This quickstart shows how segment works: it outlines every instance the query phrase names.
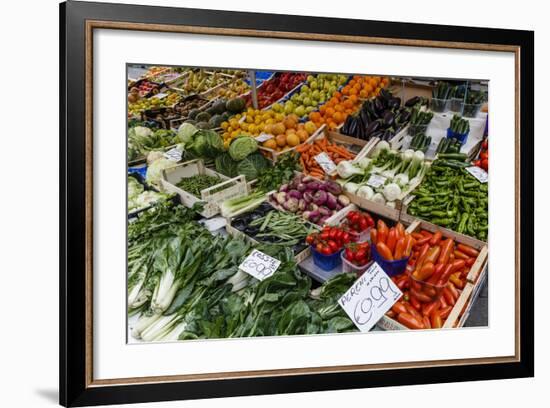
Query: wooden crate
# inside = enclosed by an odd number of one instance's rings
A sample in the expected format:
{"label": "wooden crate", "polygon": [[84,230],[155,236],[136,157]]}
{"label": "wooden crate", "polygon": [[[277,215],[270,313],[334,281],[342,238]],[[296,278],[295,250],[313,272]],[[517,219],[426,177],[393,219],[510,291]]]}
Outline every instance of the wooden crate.
{"label": "wooden crate", "polygon": [[[247,211],[243,211],[238,214],[236,214],[232,217],[227,219],[226,230],[228,234],[234,237],[242,237],[255,244],[260,244],[260,242],[251,237],[235,228],[231,224],[231,220],[238,215],[239,215]],[[311,252],[309,246],[297,254],[295,254],[294,258],[297,264],[303,261],[311,255]],[[311,224],[314,228],[321,229],[316,224]],[[280,211],[278,208],[274,207],[274,211]],[[252,209],[251,207],[248,211]]]}
{"label": "wooden crate", "polygon": [[[447,328],[462,327],[467,319],[466,312],[470,310],[484,281],[487,274],[487,269],[488,248],[486,243],[465,236],[433,225],[420,220],[415,220],[411,223],[404,222],[407,227],[406,231],[410,233],[424,229],[433,232],[440,230],[445,238],[453,238],[456,243],[461,243],[471,246],[480,251],[478,257],[472,266],[467,277],[467,282],[449,315],[443,324],[443,328]],[[409,330],[408,328],[388,316],[384,315],[376,325],[385,330]]]}
{"label": "wooden crate", "polygon": [[[200,214],[209,219],[220,212],[219,206],[224,200],[244,195],[248,193],[248,186],[244,176],[240,175],[233,178],[229,178],[210,169],[205,166],[203,161],[198,159],[183,163],[162,171],[161,185],[164,192],[175,193],[180,197],[182,204],[190,208],[197,203],[202,202],[204,207]],[[176,184],[184,177],[190,177],[199,174],[205,174],[219,177],[224,181],[214,186],[202,190],[200,198],[177,187]]]}

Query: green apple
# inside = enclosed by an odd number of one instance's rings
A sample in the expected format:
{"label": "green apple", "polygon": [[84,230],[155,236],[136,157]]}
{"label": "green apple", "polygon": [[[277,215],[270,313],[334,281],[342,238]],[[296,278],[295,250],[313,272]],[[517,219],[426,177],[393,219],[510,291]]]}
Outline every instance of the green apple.
{"label": "green apple", "polygon": [[308,75],[307,78],[307,82],[310,83],[316,78],[312,75]]}
{"label": "green apple", "polygon": [[318,88],[318,84],[317,81],[312,81],[310,84],[311,89],[313,89],[314,90]]}
{"label": "green apple", "polygon": [[273,111],[277,112],[278,113],[282,112],[283,110],[283,106],[279,103],[275,103],[272,107]]}
{"label": "green apple", "polygon": [[307,106],[311,105],[311,98],[309,97],[305,97],[307,98],[304,98],[302,102],[303,104],[303,105]]}
{"label": "green apple", "polygon": [[300,117],[304,116],[306,112],[306,108],[305,110],[304,106],[298,106],[294,111],[295,114]]}

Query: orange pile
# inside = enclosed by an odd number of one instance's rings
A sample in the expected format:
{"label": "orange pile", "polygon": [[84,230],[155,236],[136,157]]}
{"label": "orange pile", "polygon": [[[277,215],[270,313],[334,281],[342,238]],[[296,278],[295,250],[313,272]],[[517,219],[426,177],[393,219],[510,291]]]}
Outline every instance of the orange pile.
{"label": "orange pile", "polygon": [[319,111],[314,111],[309,114],[309,119],[318,126],[326,124],[329,129],[334,129],[343,123],[349,115],[355,112],[361,105],[363,99],[367,99],[375,96],[379,93],[381,88],[385,87],[389,81],[388,77],[368,76],[355,76],[339,91],[335,92],[332,96],[326,103],[319,107]]}

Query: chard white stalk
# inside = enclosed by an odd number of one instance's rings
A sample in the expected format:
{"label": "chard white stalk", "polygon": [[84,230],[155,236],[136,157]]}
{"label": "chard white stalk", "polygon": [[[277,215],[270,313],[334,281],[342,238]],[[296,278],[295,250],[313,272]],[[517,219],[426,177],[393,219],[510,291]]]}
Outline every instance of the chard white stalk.
{"label": "chard white stalk", "polygon": [[158,320],[161,316],[157,314],[152,314],[154,315],[148,316],[144,315],[140,316],[137,322],[131,331],[131,335],[136,339],[141,339],[142,333],[145,330]]}
{"label": "chard white stalk", "polygon": [[179,286],[174,284],[175,282],[175,276],[172,270],[170,268],[162,274],[160,279],[155,288],[152,299],[151,306],[152,310],[156,313],[162,313],[169,307],[173,300],[179,287]]}
{"label": "chard white stalk", "polygon": [[161,339],[164,341],[176,341],[178,340],[180,335],[185,329],[188,323],[182,322],[178,324]]}
{"label": "chard white stalk", "polygon": [[171,329],[177,318],[177,314],[173,314],[168,316],[163,316],[148,327],[141,333],[141,338],[145,341],[149,342],[153,341],[157,341],[161,339],[163,335],[167,333]]}
{"label": "chard white stalk", "polygon": [[245,272],[239,269],[232,277],[227,280],[227,283],[230,283],[232,286],[232,292],[236,292],[242,289],[248,285],[248,281],[249,275]]}

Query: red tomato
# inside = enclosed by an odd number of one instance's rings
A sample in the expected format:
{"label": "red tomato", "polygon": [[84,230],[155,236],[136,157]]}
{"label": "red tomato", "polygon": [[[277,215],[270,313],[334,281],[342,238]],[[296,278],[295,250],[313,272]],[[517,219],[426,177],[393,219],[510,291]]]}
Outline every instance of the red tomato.
{"label": "red tomato", "polygon": [[316,246],[316,251],[320,253],[323,253],[324,245],[322,243],[318,243]]}
{"label": "red tomato", "polygon": [[366,218],[365,217],[361,217],[359,220],[359,225],[360,231],[363,231],[367,229],[368,227],[368,222]]}
{"label": "red tomato", "polygon": [[312,235],[308,235],[306,238],[306,243],[311,244],[314,242],[314,237]]}
{"label": "red tomato", "polygon": [[354,252],[350,249],[352,248],[347,248],[345,249],[345,253],[344,255],[346,259],[352,262],[353,262],[355,258],[354,256]]}
{"label": "red tomato", "polygon": [[331,255],[332,253],[331,248],[329,247],[323,247],[321,251],[322,254],[327,255]]}
{"label": "red tomato", "polygon": [[489,162],[488,159],[483,159],[481,162],[481,166],[484,170],[488,171],[489,166]]}
{"label": "red tomato", "polygon": [[355,260],[362,265],[363,264],[365,263],[367,254],[365,250],[363,249],[359,249],[355,254]]}
{"label": "red tomato", "polygon": [[339,246],[336,241],[332,240],[329,240],[328,243],[328,247],[330,248],[331,252],[337,252],[339,250]]}

